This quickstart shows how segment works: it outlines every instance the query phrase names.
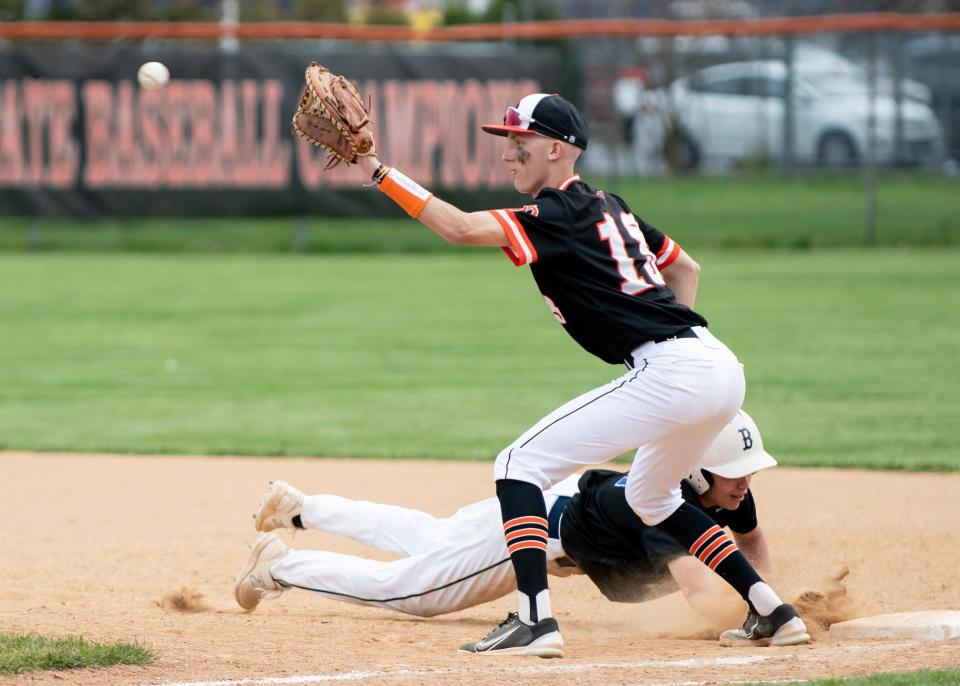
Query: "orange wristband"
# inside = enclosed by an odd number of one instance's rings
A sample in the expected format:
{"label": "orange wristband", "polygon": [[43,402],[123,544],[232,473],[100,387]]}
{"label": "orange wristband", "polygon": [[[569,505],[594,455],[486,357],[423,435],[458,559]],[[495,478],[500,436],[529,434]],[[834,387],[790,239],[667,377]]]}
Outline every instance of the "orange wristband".
{"label": "orange wristband", "polygon": [[379,190],[385,194],[401,207],[410,217],[416,219],[420,214],[433,194],[394,168],[387,173],[378,184]]}

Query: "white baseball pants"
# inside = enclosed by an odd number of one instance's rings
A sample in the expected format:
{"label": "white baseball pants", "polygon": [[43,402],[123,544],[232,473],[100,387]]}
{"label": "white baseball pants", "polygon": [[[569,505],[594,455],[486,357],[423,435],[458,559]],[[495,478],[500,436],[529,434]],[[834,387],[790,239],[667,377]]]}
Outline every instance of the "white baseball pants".
{"label": "white baseball pants", "polygon": [[704,327],[692,327],[697,336],[641,345],[633,353],[634,367],[620,377],[569,402],[546,416],[499,454],[494,467],[495,479],[512,479],[529,482],[545,489],[583,466],[603,463],[629,450],[636,450],[626,486],[627,502],[646,524],[654,526],[667,518],[683,503],[679,484],[699,462],[714,439],[742,405],[745,389],[743,370],[735,355]]}
{"label": "white baseball pants", "polygon": [[[516,590],[516,581],[505,543],[499,503],[494,497],[463,507],[450,517],[438,518],[417,510],[363,501],[355,501],[331,495],[317,495],[305,497],[301,520],[305,527],[343,536],[401,556],[397,560],[381,561],[319,550],[293,550],[271,566],[272,577],[284,585],[313,591],[331,599],[386,608],[419,616],[430,616],[452,612],[493,600]],[[565,555],[557,539],[548,539],[548,570],[555,574],[569,573],[569,568],[560,568],[555,561]],[[547,507],[551,507],[558,494],[569,495],[576,491],[577,475],[546,494]]]}

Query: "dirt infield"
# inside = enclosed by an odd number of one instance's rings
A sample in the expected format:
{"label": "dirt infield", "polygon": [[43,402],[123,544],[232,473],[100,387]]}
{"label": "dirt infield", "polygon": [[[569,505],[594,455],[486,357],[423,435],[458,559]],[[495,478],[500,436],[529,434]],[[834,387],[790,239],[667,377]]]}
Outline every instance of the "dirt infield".
{"label": "dirt infield", "polygon": [[[441,618],[421,619],[335,602],[294,590],[246,615],[232,601],[232,578],[245,559],[254,534],[250,516],[268,479],[284,478],[306,490],[415,506],[440,515],[492,494],[490,465],[480,463],[0,454],[0,509],[3,531],[0,559],[0,632],[35,632],[52,636],[79,634],[94,641],[141,640],[160,653],[153,666],[0,678],[1,684],[158,684],[219,682],[220,686],[341,682],[382,684],[541,683],[547,679],[574,684],[700,684],[803,678],[960,666],[960,641],[838,643],[821,631],[812,645],[787,649],[722,649],[709,636],[715,631],[672,596],[641,605],[609,604],[585,578],[552,579],[552,597],[568,646],[565,660],[480,658],[455,652],[458,642],[480,636],[513,607],[512,597]],[[791,600],[801,599],[811,625],[852,616],[925,609],[960,610],[957,564],[960,547],[960,474],[906,474],[777,468],[759,476],[754,484],[761,518],[773,548],[777,587]],[[291,542],[296,547],[317,547],[349,553],[370,553],[360,545],[314,532],[301,532]]]}

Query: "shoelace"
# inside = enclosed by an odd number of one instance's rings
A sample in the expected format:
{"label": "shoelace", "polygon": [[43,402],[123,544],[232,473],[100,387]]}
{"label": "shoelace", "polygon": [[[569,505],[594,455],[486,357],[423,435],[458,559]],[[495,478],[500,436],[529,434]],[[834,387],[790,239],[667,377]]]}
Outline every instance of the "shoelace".
{"label": "shoelace", "polygon": [[518,613],[512,612],[507,615],[506,619],[501,622],[497,627],[489,632],[488,635],[489,636],[504,627],[511,623],[514,619],[518,617]]}

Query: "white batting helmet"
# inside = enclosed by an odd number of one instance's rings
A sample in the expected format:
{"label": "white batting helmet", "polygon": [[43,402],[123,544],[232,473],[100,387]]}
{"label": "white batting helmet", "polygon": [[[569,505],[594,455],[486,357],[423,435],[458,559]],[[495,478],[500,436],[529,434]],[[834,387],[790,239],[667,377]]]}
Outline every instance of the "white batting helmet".
{"label": "white batting helmet", "polygon": [[701,460],[699,467],[687,479],[700,494],[709,489],[710,483],[702,472],[706,471],[727,478],[740,478],[776,465],[776,460],[764,450],[761,434],[752,418],[742,408],[722,430]]}

